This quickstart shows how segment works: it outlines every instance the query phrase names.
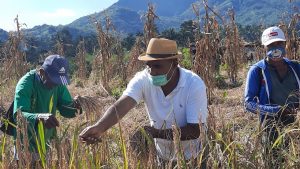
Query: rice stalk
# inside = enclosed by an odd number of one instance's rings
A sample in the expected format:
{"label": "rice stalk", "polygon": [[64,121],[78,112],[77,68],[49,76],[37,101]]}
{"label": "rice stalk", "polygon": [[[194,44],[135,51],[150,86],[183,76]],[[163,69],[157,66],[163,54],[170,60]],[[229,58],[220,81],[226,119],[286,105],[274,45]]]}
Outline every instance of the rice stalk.
{"label": "rice stalk", "polygon": [[181,137],[180,128],[179,129],[176,125],[172,125],[173,137],[174,146],[175,152],[177,158],[176,160],[178,169],[179,168],[187,168],[187,166],[184,155],[182,147],[180,140]]}
{"label": "rice stalk", "polygon": [[119,145],[122,152],[123,158],[123,164],[124,162],[123,166],[124,164],[123,168],[125,169],[128,169],[129,165],[128,167],[128,163],[129,159],[128,161],[127,151],[123,136],[122,128],[120,122],[118,122],[118,124],[120,135],[120,145]]}
{"label": "rice stalk", "polygon": [[21,110],[17,110],[17,118],[16,139],[16,150],[18,159],[18,166],[22,168],[31,168],[32,166],[35,162],[33,158],[31,150],[29,150],[29,146],[28,131],[34,132],[33,131],[33,129],[29,128],[28,130],[28,123],[24,117],[23,118]]}
{"label": "rice stalk", "polygon": [[79,133],[79,129],[80,129],[77,125],[74,132],[74,134],[71,141],[72,143],[71,153],[69,163],[70,163],[69,166],[70,169],[73,168],[77,168],[76,166],[78,165],[74,164],[78,161],[78,145],[79,147],[77,136],[78,138]]}
{"label": "rice stalk", "polygon": [[[82,108],[85,113],[85,120],[88,121],[93,121],[98,118],[97,114],[101,114],[102,109],[100,108],[104,106],[99,102],[99,101],[97,97],[85,96],[79,96],[78,98],[78,102],[79,102]],[[97,116],[96,117],[92,116],[93,114]]]}

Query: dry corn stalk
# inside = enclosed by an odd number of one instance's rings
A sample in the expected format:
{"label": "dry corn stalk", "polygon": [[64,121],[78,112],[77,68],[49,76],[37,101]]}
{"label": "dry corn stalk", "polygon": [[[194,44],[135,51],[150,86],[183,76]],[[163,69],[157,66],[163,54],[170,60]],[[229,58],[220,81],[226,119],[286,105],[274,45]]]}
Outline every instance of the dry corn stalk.
{"label": "dry corn stalk", "polygon": [[173,137],[174,146],[176,157],[177,155],[177,166],[180,168],[186,168],[185,158],[184,156],[184,152],[182,148],[181,141],[180,142],[181,138],[181,133],[180,128],[175,125],[172,125]]}
{"label": "dry corn stalk", "polygon": [[266,53],[264,47],[261,45],[256,45],[254,48],[255,54],[256,52],[255,56],[257,56],[256,60],[260,60],[264,58],[266,55]]}
{"label": "dry corn stalk", "polygon": [[101,69],[100,65],[102,60],[101,59],[101,55],[100,50],[94,50],[93,54],[95,57],[93,61],[92,67],[92,71],[89,79],[90,80],[95,84],[99,84],[99,83],[101,80]]}
{"label": "dry corn stalk", "polygon": [[[204,0],[206,14],[205,19],[204,32],[202,35],[198,34],[197,33],[195,38],[196,42],[196,50],[195,57],[192,70],[196,73],[200,75],[200,76],[204,81],[207,87],[208,91],[207,90],[209,100],[210,100],[212,96],[213,90],[215,87],[215,77],[218,73],[218,68],[220,63],[219,42],[219,26],[215,18],[214,17],[210,17],[207,10],[211,10],[206,3]],[[197,17],[198,19],[199,17],[199,13],[195,6],[194,7],[194,11]],[[199,19],[195,22],[198,26],[199,32],[200,30],[200,26]]]}
{"label": "dry corn stalk", "polygon": [[21,27],[25,25],[26,27],[26,24],[20,24],[18,18],[18,14],[17,16],[14,21],[15,21],[17,27],[17,31],[16,32],[12,32],[9,34],[9,38],[7,42],[4,45],[1,53],[5,55],[1,57],[3,59],[1,63],[1,71],[4,73],[1,73],[3,77],[1,78],[14,78],[18,79],[25,74],[28,69],[29,69],[29,65],[26,60],[26,55],[25,51],[27,50],[27,46],[25,42],[25,39],[21,31]]}
{"label": "dry corn stalk", "polygon": [[226,31],[226,36],[225,43],[226,48],[224,56],[224,61],[228,67],[227,70],[228,75],[231,82],[231,83],[236,84],[237,82],[237,74],[239,70],[239,66],[241,63],[242,53],[242,46],[238,31],[237,25],[235,24],[235,20],[234,11],[232,10],[231,9],[228,13],[228,14],[230,18],[230,24],[225,27]]}
{"label": "dry corn stalk", "polygon": [[156,36],[155,19],[159,19],[159,18],[155,13],[155,8],[153,4],[149,3],[148,5],[148,9],[147,13],[142,16],[145,18],[144,31],[144,41],[147,46],[151,38],[157,37]]}
{"label": "dry corn stalk", "polygon": [[78,78],[82,80],[86,80],[87,71],[86,66],[86,52],[84,40],[82,40],[82,42],[81,40],[77,46],[76,62],[76,66],[77,64],[78,70],[76,72]]}
{"label": "dry corn stalk", "polygon": [[138,60],[139,55],[145,50],[142,45],[142,39],[141,37],[137,37],[134,45],[131,50],[130,55],[130,56],[127,68],[127,76],[128,78],[132,78],[133,75],[137,72],[143,69],[144,66],[142,62]]}
{"label": "dry corn stalk", "polygon": [[112,55],[113,37],[110,35],[109,31],[113,29],[113,26],[108,16],[106,19],[105,31],[103,31],[102,26],[100,22],[96,21],[97,34],[97,38],[99,46],[100,46],[100,50],[96,52],[95,59],[93,66],[93,75],[95,78],[100,77],[101,83],[106,90],[110,93],[111,91],[109,84],[110,81],[112,77],[112,69],[111,71],[112,65],[111,61]]}
{"label": "dry corn stalk", "polygon": [[113,67],[114,72],[112,72],[113,74],[113,76],[120,76],[122,81],[121,83],[125,84],[127,79],[127,75],[126,71],[128,64],[125,62],[124,57],[124,51],[121,42],[117,39],[121,39],[122,38],[118,38],[117,34],[114,39],[114,53],[116,58],[116,62],[115,60]]}
{"label": "dry corn stalk", "polygon": [[58,35],[55,46],[54,47],[56,52],[54,52],[61,56],[64,56],[65,52],[64,45],[60,39],[60,38]]}
{"label": "dry corn stalk", "polygon": [[289,59],[298,60],[300,59],[300,42],[297,26],[299,24],[300,18],[300,14],[298,13],[296,13],[290,17],[290,21],[287,26],[284,24],[280,25],[280,28],[285,32],[286,40],[286,55]]}

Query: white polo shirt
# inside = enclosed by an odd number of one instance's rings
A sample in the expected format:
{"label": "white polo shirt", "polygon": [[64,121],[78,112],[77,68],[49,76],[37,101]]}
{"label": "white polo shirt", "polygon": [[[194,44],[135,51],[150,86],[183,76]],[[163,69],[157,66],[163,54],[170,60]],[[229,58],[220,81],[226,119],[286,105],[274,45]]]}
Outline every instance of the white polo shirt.
{"label": "white polo shirt", "polygon": [[[149,74],[146,69],[137,73],[133,79],[129,83],[123,94],[132,98],[138,103],[144,100],[151,126],[158,129],[170,129],[174,125],[179,127],[183,127],[187,125],[187,123],[206,123],[207,115],[207,102],[206,87],[202,79],[197,75],[191,71],[179,67],[180,76],[179,77],[179,81],[175,89],[167,96],[165,96],[160,86],[155,86],[151,83]],[[158,138],[154,140],[157,152],[160,157],[167,160],[175,160],[176,158],[175,149],[172,140],[167,140]],[[198,154],[200,150],[200,144],[199,139],[191,140],[181,141],[181,147],[183,148],[184,154],[186,159],[195,158]]]}

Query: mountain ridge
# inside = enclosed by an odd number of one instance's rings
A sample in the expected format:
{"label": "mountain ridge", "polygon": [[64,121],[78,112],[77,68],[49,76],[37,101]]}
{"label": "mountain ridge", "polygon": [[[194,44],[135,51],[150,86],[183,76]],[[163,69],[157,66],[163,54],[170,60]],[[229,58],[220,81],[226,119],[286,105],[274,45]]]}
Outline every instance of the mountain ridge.
{"label": "mountain ridge", "polygon": [[[151,2],[155,7],[155,12],[159,18],[156,23],[158,28],[160,31],[171,27],[178,28],[183,21],[194,19],[196,18],[192,8],[193,3],[197,4],[200,8],[200,16],[204,16],[204,5],[200,1],[192,0],[163,0],[165,1],[157,0],[120,0],[113,4],[105,10],[81,17],[66,25],[60,25],[55,28],[59,30],[62,26],[75,30],[73,36],[78,36],[79,32],[84,36],[95,32],[95,25],[91,18],[101,22],[103,25],[106,16],[109,16],[117,31],[125,34],[141,32],[143,31],[143,22],[141,19],[142,15],[147,11],[148,4]],[[279,0],[262,0],[258,1],[254,0],[214,0],[208,2],[208,5],[222,16],[226,16],[226,13],[230,7],[235,11],[236,17],[236,22],[242,25],[263,24],[269,25],[278,24],[282,16],[283,12],[292,12],[290,9],[294,6],[298,8],[300,7],[300,2],[295,0],[290,2]],[[30,29],[26,29],[26,32],[34,33],[34,29],[36,31],[35,36],[39,36],[40,31],[36,28],[44,29],[41,24]],[[3,30],[0,33],[0,41],[6,39],[7,32]],[[52,29],[54,28],[50,27],[48,28]]]}
{"label": "mountain ridge", "polygon": [[[154,5],[156,14],[159,18],[155,23],[160,32],[166,29],[173,28],[178,30],[180,26],[184,21],[197,19],[193,10],[192,3],[199,7],[200,23],[203,23],[205,14],[204,5],[201,1],[195,0],[120,0],[106,9],[89,15],[80,17],[69,24],[56,26],[48,25],[39,25],[29,29],[22,29],[26,38],[34,41],[34,45],[39,47],[36,52],[49,51],[59,36],[72,41],[77,41],[82,37],[93,36],[95,37],[96,30],[95,21],[100,22],[104,27],[106,18],[108,15],[116,31],[125,36],[129,34],[135,34],[139,32],[143,32],[144,22],[143,16],[145,15],[150,2]],[[227,11],[232,8],[235,13],[235,21],[242,25],[261,25],[266,26],[278,24],[283,19],[288,19],[289,17],[283,15],[284,12],[291,14],[296,11],[292,10],[294,6],[299,10],[300,4],[299,0],[294,0],[290,2],[281,0],[214,0],[208,2],[208,6],[216,12],[222,17],[225,23],[229,23]],[[8,38],[8,33],[0,28],[0,43],[5,42]],[[213,13],[209,11],[211,15]]]}
{"label": "mountain ridge", "polygon": [[[192,8],[193,3],[197,4],[200,8],[200,16],[204,17],[204,5],[198,1],[192,0],[163,0],[165,1],[157,0],[120,0],[110,7],[103,11],[81,18],[81,20],[87,20],[86,17],[95,16],[95,18],[103,22],[105,18],[104,16],[110,16],[112,23],[115,23],[117,31],[120,31],[128,33],[141,32],[143,29],[143,22],[141,18],[146,12],[148,3],[152,2],[155,7],[155,12],[159,18],[156,23],[159,30],[161,31],[170,27],[178,28],[183,21],[194,19],[196,18]],[[278,24],[282,18],[282,14],[285,12],[291,13],[292,6],[300,7],[300,1],[294,1],[290,3],[288,1],[276,0],[263,0],[259,1],[253,0],[215,0],[209,2],[208,5],[214,10],[224,17],[229,9],[233,9],[235,13],[236,22],[242,25],[247,25],[260,24],[271,25]],[[70,28],[77,24],[79,20],[76,20],[69,24]],[[86,27],[91,27],[90,24],[85,24]],[[172,8],[169,7],[173,4]]]}

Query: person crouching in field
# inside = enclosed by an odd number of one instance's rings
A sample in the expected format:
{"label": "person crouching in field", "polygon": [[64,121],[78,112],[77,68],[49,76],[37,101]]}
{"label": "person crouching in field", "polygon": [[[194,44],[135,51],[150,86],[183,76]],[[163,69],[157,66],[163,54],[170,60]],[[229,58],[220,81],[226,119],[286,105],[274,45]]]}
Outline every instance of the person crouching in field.
{"label": "person crouching in field", "polygon": [[172,126],[175,125],[180,130],[180,142],[185,161],[193,161],[199,154],[201,147],[199,139],[200,132],[204,133],[205,127],[200,131],[201,126],[206,126],[207,112],[207,105],[206,86],[200,77],[194,73],[178,66],[178,58],[183,55],[177,51],[177,45],[175,41],[162,38],[151,38],[145,54],[140,55],[138,59],[146,63],[146,68],[142,71],[137,73],[129,83],[122,96],[107,110],[102,118],[96,123],[84,129],[79,136],[82,141],[88,144],[95,143],[105,131],[109,129],[128,113],[132,108],[142,101],[144,101],[150,122],[150,126],[143,126],[146,133],[153,138],[155,146],[159,164],[162,167],[170,162],[176,163],[176,150],[173,139]]}
{"label": "person crouching in field", "polygon": [[[38,153],[37,145],[36,141],[40,139],[41,133],[38,133],[38,128],[42,123],[44,130],[43,134],[47,149],[51,139],[55,138],[56,134],[56,129],[59,125],[59,122],[56,117],[56,111],[58,110],[63,117],[71,118],[76,116],[77,111],[81,112],[81,107],[77,100],[77,95],[73,100],[66,86],[70,83],[67,73],[68,73],[68,61],[64,58],[58,55],[50,55],[45,60],[41,68],[29,72],[22,77],[17,84],[15,92],[14,105],[14,121],[18,124],[19,115],[26,120],[28,132],[27,136],[23,133],[17,134],[17,131],[14,131],[14,136],[17,145],[20,141],[24,144],[25,136],[29,143],[29,147],[27,147],[31,153],[31,159],[26,159],[26,163],[32,161],[32,164],[38,164],[34,162],[39,161],[41,153]],[[15,159],[19,161],[19,155],[23,150],[24,147],[18,150],[15,145]]]}
{"label": "person crouching in field", "polygon": [[[278,27],[274,26],[266,29],[263,33],[261,38],[262,42],[266,49],[266,58],[253,65],[250,69],[248,73],[245,90],[245,106],[247,110],[253,113],[259,112],[260,116],[260,121],[264,124],[267,142],[266,149],[266,153],[271,153],[270,168],[278,167],[283,160],[280,160],[279,150],[275,148],[270,149],[273,145],[283,127],[295,122],[296,114],[296,110],[299,106],[299,91],[300,83],[299,79],[300,75],[300,69],[299,64],[286,58],[285,45],[286,38],[282,30]],[[289,145],[286,142],[285,146]]]}

